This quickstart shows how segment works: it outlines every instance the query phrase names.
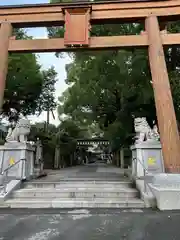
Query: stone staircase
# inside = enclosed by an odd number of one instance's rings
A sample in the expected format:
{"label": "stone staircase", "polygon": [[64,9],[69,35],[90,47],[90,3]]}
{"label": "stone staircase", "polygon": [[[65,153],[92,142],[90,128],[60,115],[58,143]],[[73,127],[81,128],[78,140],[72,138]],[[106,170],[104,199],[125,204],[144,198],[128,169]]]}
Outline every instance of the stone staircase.
{"label": "stone staircase", "polygon": [[121,180],[117,181],[107,181],[103,180],[99,181],[90,179],[83,180],[77,179],[62,180],[58,182],[35,181],[24,183],[24,187],[20,189],[13,192],[11,198],[5,201],[6,206],[12,208],[78,208],[144,208],[145,206],[143,201],[139,198],[139,194],[137,190],[132,188],[132,184],[126,179]]}

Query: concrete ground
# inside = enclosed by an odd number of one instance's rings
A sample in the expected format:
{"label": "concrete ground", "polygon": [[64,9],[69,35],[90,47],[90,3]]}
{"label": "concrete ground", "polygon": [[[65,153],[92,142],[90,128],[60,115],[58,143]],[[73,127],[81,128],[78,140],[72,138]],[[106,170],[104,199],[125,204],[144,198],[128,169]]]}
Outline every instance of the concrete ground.
{"label": "concrete ground", "polygon": [[180,212],[161,212],[149,210],[107,210],[92,210],[90,211],[85,209],[81,210],[72,210],[64,211],[55,209],[53,210],[9,210],[0,210],[0,240],[97,240],[162,240],[180,240],[180,231],[179,227],[180,219]]}
{"label": "concrete ground", "polygon": [[[117,209],[91,209],[93,210],[85,209],[76,210],[64,209],[0,209],[0,240],[180,240],[180,231],[179,227],[180,219],[180,211],[174,212],[162,212],[150,210],[130,209],[132,210],[124,209],[121,210]],[[100,180],[106,180],[110,181],[117,180],[123,177],[123,171],[118,168],[105,165],[96,165],[82,166],[61,170],[53,171],[48,171],[48,175],[43,181],[56,181],[78,179],[85,180],[89,179]],[[42,181],[41,179],[36,181]]]}
{"label": "concrete ground", "polygon": [[78,179],[84,181],[82,180],[87,180],[89,179],[99,181],[97,180],[110,181],[117,181],[121,179],[123,175],[124,171],[124,170],[113,166],[101,163],[93,163],[95,164],[82,165],[69,168],[65,168],[60,170],[46,170],[47,174],[48,174],[47,177],[43,177],[35,181],[45,181],[49,182],[65,180],[71,180]]}

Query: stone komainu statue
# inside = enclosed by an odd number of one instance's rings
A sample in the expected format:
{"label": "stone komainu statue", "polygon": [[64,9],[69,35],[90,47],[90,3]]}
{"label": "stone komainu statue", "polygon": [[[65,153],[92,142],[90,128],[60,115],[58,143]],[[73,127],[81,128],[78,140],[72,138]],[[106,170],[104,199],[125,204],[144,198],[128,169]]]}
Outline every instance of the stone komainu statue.
{"label": "stone komainu statue", "polygon": [[27,142],[27,136],[29,135],[30,131],[30,121],[26,119],[20,119],[13,130],[11,129],[13,128],[9,128],[8,133],[6,137],[6,142]]}
{"label": "stone komainu statue", "polygon": [[153,129],[151,129],[145,117],[139,117],[134,119],[134,126],[136,134],[136,143],[140,143],[146,141],[159,141],[160,139],[159,133],[158,132],[156,124]]}

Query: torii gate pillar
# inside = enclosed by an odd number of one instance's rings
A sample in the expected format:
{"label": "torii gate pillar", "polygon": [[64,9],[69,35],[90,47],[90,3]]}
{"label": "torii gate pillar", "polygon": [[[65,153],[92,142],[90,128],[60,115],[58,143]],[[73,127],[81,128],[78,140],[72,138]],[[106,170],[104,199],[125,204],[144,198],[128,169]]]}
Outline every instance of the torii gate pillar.
{"label": "torii gate pillar", "polygon": [[157,17],[152,15],[148,17],[145,21],[145,26],[148,37],[149,45],[148,52],[149,50],[149,59],[153,85],[155,102],[158,122],[162,147],[163,159],[164,159],[165,171],[174,173],[180,171],[180,146],[179,135],[175,113],[169,80],[165,59],[163,47],[161,40],[159,25]]}
{"label": "torii gate pillar", "polygon": [[0,113],[2,110],[2,108],[4,96],[4,91],[6,83],[6,78],[8,67],[8,56],[9,40],[12,34],[12,27],[11,23],[5,21],[1,23],[0,30]]}

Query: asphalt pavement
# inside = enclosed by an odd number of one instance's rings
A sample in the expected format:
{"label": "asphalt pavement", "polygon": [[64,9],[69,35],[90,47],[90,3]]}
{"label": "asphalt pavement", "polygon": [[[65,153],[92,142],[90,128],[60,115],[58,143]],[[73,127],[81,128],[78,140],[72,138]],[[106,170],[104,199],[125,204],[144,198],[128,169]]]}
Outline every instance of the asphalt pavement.
{"label": "asphalt pavement", "polygon": [[52,209],[46,210],[42,209],[30,210],[16,209],[12,210],[8,209],[2,209],[0,212],[0,240],[97,240],[162,240],[180,240],[180,229],[179,225],[180,221],[180,211],[172,212],[173,211],[161,212],[153,210],[140,210],[136,209],[128,210],[124,209],[124,210],[113,209],[109,210],[105,209],[97,210],[90,210],[86,209],[76,210],[65,210]]}

